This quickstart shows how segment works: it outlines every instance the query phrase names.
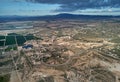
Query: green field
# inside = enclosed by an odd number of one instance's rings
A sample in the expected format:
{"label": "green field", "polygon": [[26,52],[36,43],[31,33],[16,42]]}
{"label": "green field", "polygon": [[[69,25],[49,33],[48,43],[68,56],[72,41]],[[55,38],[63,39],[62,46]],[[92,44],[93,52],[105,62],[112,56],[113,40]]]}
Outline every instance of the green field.
{"label": "green field", "polygon": [[24,37],[27,39],[25,40],[31,40],[36,38],[32,35],[28,35]]}
{"label": "green field", "polygon": [[[23,35],[17,34],[16,33],[10,33],[6,36],[6,40],[5,40],[5,46],[7,46],[7,45],[13,45],[17,43],[19,46],[22,46],[26,42],[26,40],[41,39],[41,38],[34,37],[32,34],[29,34],[24,36]],[[3,39],[5,39],[5,36],[0,36],[0,39],[1,41],[0,41],[0,46],[4,46],[4,40]],[[10,48],[7,49],[8,51]],[[15,41],[15,39],[17,40]],[[16,41],[18,41],[16,42]]]}
{"label": "green field", "polygon": [[4,46],[4,41],[0,41],[0,46]]}
{"label": "green field", "polygon": [[16,44],[15,37],[16,36],[6,36],[6,40],[5,45],[11,45]]}
{"label": "green field", "polygon": [[5,36],[0,36],[0,40],[5,39]]}
{"label": "green field", "polygon": [[24,37],[25,36],[16,36],[17,42],[17,43],[19,46],[23,45],[26,41]]}

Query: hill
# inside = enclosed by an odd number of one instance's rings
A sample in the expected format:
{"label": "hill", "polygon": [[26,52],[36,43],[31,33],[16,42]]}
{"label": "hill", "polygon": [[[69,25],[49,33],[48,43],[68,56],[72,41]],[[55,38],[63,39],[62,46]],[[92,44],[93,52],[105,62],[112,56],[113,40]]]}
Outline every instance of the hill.
{"label": "hill", "polygon": [[30,21],[45,20],[49,20],[64,19],[76,19],[89,20],[89,19],[92,20],[98,20],[107,19],[120,18],[120,16],[116,16],[106,15],[79,15],[73,14],[64,13],[60,14],[54,15],[38,16],[15,16],[17,15],[13,16],[0,16],[0,22],[4,22],[17,21]]}

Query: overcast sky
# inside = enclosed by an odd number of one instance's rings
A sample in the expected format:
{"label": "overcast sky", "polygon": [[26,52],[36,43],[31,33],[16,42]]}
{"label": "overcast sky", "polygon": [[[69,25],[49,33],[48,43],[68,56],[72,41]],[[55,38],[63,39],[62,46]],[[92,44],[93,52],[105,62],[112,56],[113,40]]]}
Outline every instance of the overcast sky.
{"label": "overcast sky", "polygon": [[52,15],[62,13],[80,14],[95,15],[120,15],[120,0],[0,0],[0,15],[19,15],[36,16],[41,15],[39,16],[44,15]]}

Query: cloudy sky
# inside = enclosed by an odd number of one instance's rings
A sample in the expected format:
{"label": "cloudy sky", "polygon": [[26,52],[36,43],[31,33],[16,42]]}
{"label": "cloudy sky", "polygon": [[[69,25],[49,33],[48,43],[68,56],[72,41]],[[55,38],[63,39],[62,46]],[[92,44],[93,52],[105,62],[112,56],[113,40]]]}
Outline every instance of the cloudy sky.
{"label": "cloudy sky", "polygon": [[80,14],[95,15],[120,15],[120,0],[0,0],[0,15],[19,15],[36,16],[41,15],[39,16],[44,15],[52,15],[62,13]]}

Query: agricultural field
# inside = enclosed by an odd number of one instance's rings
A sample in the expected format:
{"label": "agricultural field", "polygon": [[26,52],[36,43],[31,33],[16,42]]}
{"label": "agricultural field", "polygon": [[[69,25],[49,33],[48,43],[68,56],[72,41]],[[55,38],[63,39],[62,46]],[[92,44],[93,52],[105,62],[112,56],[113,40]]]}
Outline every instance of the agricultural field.
{"label": "agricultural field", "polygon": [[11,34],[6,35],[8,36],[0,36],[0,46],[4,46],[4,42],[5,44],[5,46],[11,45],[15,45],[18,44],[19,46],[24,44],[26,41],[30,40],[39,39],[30,34],[25,36],[17,34],[11,33]]}

